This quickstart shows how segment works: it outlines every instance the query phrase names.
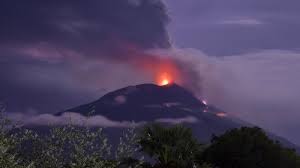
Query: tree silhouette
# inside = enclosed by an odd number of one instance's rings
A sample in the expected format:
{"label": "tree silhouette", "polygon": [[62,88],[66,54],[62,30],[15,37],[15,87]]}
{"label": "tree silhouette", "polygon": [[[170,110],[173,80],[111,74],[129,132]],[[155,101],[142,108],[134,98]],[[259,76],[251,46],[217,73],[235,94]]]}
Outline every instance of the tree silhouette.
{"label": "tree silhouette", "polygon": [[218,137],[214,137],[211,144],[204,153],[204,160],[214,164],[219,167],[226,168],[292,168],[299,168],[299,158],[294,150],[283,148],[279,143],[272,140],[258,127],[251,128],[243,127],[239,129],[235,129],[228,131],[223,135]]}
{"label": "tree silhouette", "polygon": [[154,167],[159,168],[165,167],[172,168],[182,168],[191,167],[195,166],[195,155],[201,150],[201,146],[193,136],[191,129],[179,125],[172,127],[164,127],[156,124],[154,125],[146,126],[143,130],[139,142],[141,146],[143,152],[147,154],[152,158],[156,160],[156,163]]}

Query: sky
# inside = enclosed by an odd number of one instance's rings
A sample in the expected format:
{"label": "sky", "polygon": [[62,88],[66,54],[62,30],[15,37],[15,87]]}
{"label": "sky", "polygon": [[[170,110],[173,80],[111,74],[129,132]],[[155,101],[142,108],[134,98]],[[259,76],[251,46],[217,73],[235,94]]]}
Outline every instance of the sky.
{"label": "sky", "polygon": [[299,135],[295,134],[299,129],[300,107],[298,101],[300,97],[299,90],[300,79],[296,76],[300,70],[300,36],[299,32],[300,28],[300,12],[299,8],[300,2],[296,0],[289,0],[285,1],[277,0],[247,0],[243,1],[233,0],[220,1],[214,0],[190,0],[186,1],[174,0],[166,0],[166,1],[172,20],[169,26],[169,31],[173,42],[178,47],[198,49],[211,57],[213,56],[220,59],[215,60],[221,69],[218,74],[222,76],[221,82],[224,89],[226,98],[221,99],[220,106],[238,115],[239,117],[264,127],[288,138],[295,143],[300,143],[300,139]]}
{"label": "sky", "polygon": [[15,0],[2,0],[0,4],[0,101],[5,103],[9,112],[28,114],[53,113],[95,100],[108,92],[125,86],[149,82],[154,82],[152,70],[159,69],[158,62],[170,62],[180,71],[181,81],[183,85],[198,94],[209,102],[240,118],[260,126],[286,138],[300,145],[300,137],[298,133],[300,114],[299,93],[300,79],[297,74],[300,70],[300,19],[299,0],[245,0],[241,1],[235,0],[220,1],[216,0],[121,0],[78,1],[66,0],[29,0],[22,2]]}

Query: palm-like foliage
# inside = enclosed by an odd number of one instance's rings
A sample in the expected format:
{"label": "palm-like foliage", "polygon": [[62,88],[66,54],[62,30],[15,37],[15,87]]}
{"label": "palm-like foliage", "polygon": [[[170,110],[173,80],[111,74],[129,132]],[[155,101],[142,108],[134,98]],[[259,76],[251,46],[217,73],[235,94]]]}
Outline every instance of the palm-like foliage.
{"label": "palm-like foliage", "polygon": [[194,158],[195,154],[199,152],[201,146],[193,136],[191,129],[179,125],[172,127],[164,127],[155,124],[155,125],[146,126],[143,130],[139,142],[142,148],[141,150],[157,161],[155,167],[174,167],[178,168],[185,167],[193,167],[195,163],[194,162]]}

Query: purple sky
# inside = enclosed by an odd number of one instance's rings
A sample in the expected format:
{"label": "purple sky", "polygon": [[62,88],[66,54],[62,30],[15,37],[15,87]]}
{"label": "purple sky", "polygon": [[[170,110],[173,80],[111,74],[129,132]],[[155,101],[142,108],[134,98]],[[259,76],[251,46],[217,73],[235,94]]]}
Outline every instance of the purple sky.
{"label": "purple sky", "polygon": [[230,55],[248,52],[253,52],[264,49],[288,50],[299,51],[300,34],[298,32],[300,28],[300,12],[299,10],[300,2],[296,0],[289,0],[285,1],[279,0],[228,0],[224,1],[212,0],[190,0],[186,1],[176,0],[165,0],[167,4],[172,20],[170,27],[171,36],[177,45],[183,47],[191,47],[200,49],[210,55],[215,55],[219,56]]}
{"label": "purple sky", "polygon": [[[38,0],[29,0],[22,2],[15,0],[2,0],[0,4],[0,101],[6,103],[10,112],[26,113],[52,113],[95,100],[108,91],[129,85],[153,81],[149,76],[134,66],[135,60],[145,60],[149,55],[132,54],[132,48],[144,52],[153,49],[163,49],[154,52],[165,55],[169,55],[175,59],[182,59],[189,63],[180,66],[190,74],[197,73],[200,77],[201,93],[208,101],[243,119],[259,125],[289,139],[295,143],[300,144],[300,135],[297,135],[300,116],[300,93],[299,89],[300,83],[298,72],[300,72],[300,6],[300,2],[296,0],[245,0],[241,1],[233,0],[220,1],[216,0],[163,0],[165,6],[158,0],[102,0],[98,1],[46,0],[42,2]],[[191,83],[198,82],[191,79]]]}
{"label": "purple sky", "polygon": [[273,131],[290,139],[294,142],[300,144],[300,136],[295,132],[299,132],[300,106],[298,102],[300,99],[300,81],[298,74],[300,71],[300,2],[296,0],[289,0],[285,1],[277,0],[242,0],[244,1],[232,0],[221,1],[215,0],[191,0],[187,1],[175,0],[164,0],[167,4],[172,21],[169,27],[170,34],[174,43],[179,47],[195,48],[204,52],[208,55],[218,57],[217,64],[223,68],[219,74],[223,75],[221,80],[225,89],[225,98],[219,103],[223,108],[238,114],[239,117],[257,124]]}

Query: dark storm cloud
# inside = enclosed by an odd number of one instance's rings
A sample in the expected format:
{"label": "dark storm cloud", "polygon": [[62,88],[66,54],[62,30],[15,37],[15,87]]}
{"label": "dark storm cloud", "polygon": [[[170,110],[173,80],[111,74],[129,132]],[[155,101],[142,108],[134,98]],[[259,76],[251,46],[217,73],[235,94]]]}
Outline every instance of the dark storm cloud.
{"label": "dark storm cloud", "polygon": [[66,48],[78,51],[87,55],[94,55],[98,52],[114,52],[124,46],[124,43],[142,48],[164,47],[169,47],[169,42],[167,33],[165,27],[168,22],[168,17],[166,13],[164,5],[160,1],[144,0],[140,0],[135,2],[124,0],[102,0],[98,1],[94,0],[88,1],[80,0],[76,1],[68,0],[47,0],[43,1],[35,0],[22,1],[10,0],[0,1],[0,24],[1,22],[0,34],[1,38],[0,43],[5,46],[22,47],[34,47],[42,44],[57,48]]}
{"label": "dark storm cloud", "polygon": [[300,35],[298,32],[300,28],[300,1],[294,0],[289,0],[285,1],[279,0],[245,0],[241,1],[233,0],[220,1],[216,0],[192,0],[188,1],[172,0],[165,0],[169,9],[173,21],[170,27],[172,36],[177,45],[185,47],[192,47],[200,49],[211,55],[222,55],[220,56],[232,55],[249,52],[254,52],[258,50],[271,49],[296,50],[300,48]]}
{"label": "dark storm cloud", "polygon": [[54,112],[95,99],[95,95],[103,94],[103,87],[108,85],[122,87],[112,83],[112,78],[106,74],[119,76],[118,80],[126,80],[122,83],[128,83],[127,79],[122,79],[122,75],[128,76],[124,66],[97,63],[93,66],[91,59],[100,61],[104,59],[113,62],[122,62],[140,56],[136,54],[130,54],[128,49],[141,50],[155,48],[166,48],[170,47],[166,26],[169,20],[164,4],[158,0],[75,0],[28,0],[24,1],[12,0],[5,0],[0,2],[0,80],[0,101],[7,103],[9,111],[23,112],[32,109],[42,112]]}

